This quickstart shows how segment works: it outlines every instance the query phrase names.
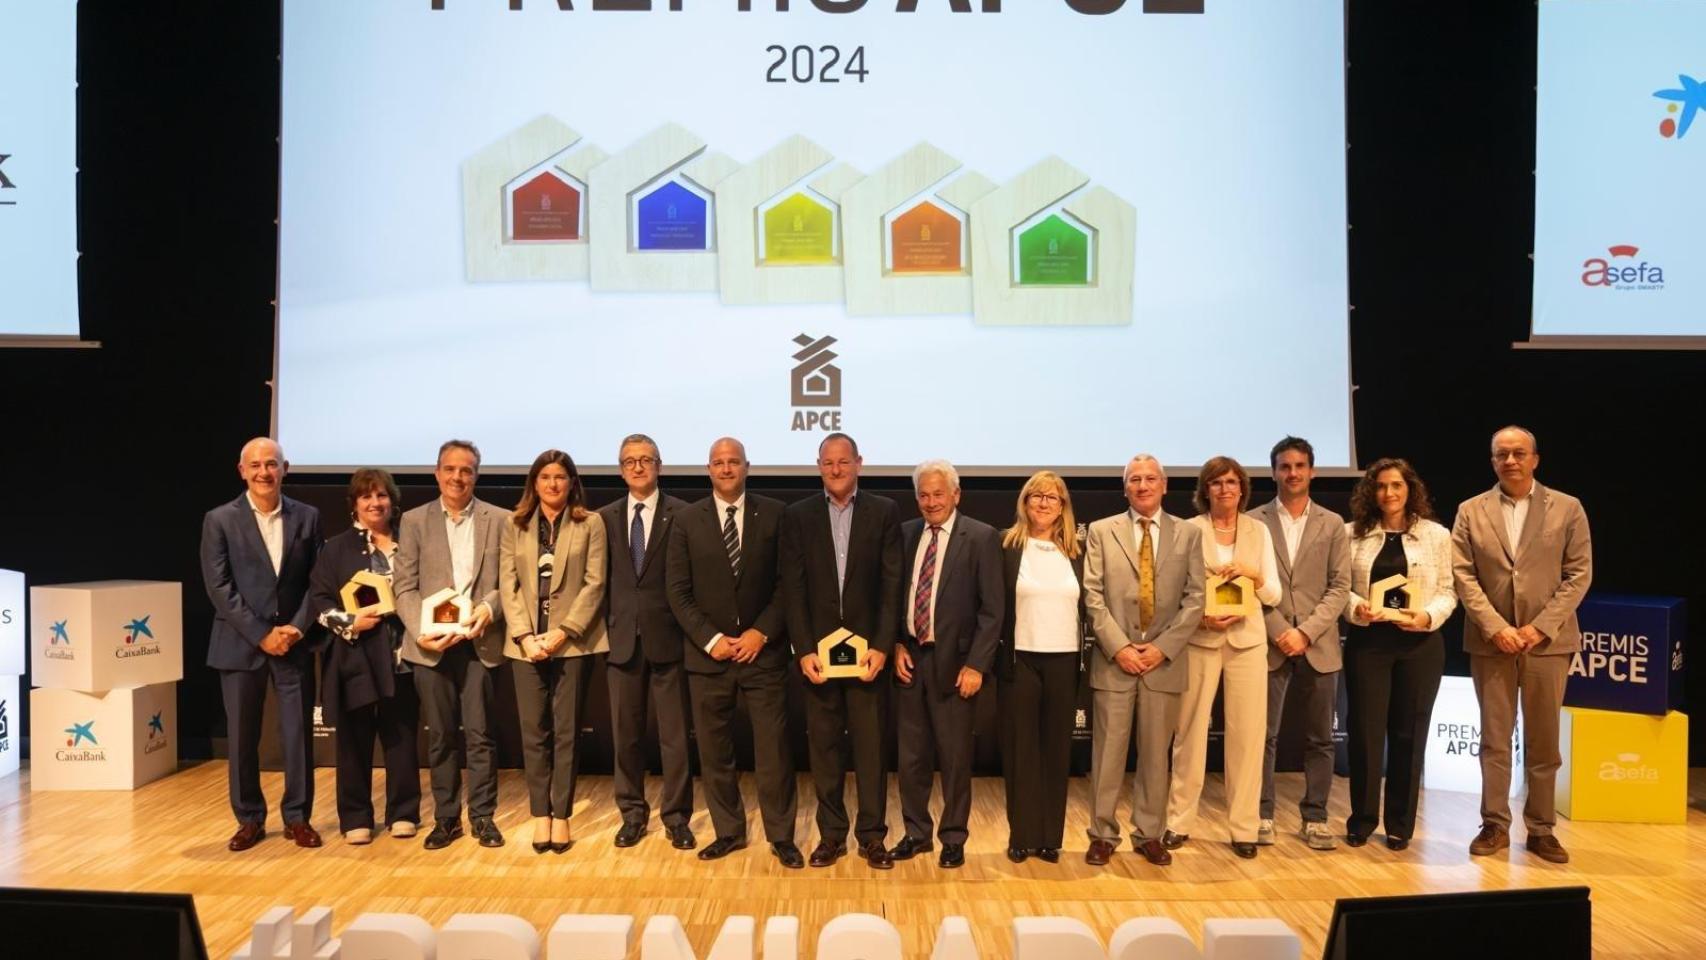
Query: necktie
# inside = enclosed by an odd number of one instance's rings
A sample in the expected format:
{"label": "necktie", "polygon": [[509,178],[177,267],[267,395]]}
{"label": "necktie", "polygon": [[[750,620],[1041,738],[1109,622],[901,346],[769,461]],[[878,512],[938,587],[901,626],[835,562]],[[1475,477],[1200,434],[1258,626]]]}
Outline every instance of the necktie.
{"label": "necktie", "polygon": [[640,573],[643,566],[646,551],[645,530],[643,519],[643,512],[646,504],[640,503],[635,505],[633,518],[630,531],[630,545],[634,570],[636,577]]}
{"label": "necktie", "polygon": [[736,506],[726,506],[725,519],[722,531],[723,540],[728,557],[732,574],[738,580],[740,574],[741,554],[741,548],[738,530],[735,522]]}
{"label": "necktie", "polygon": [[1141,626],[1145,631],[1152,625],[1155,609],[1154,561],[1151,528],[1153,521],[1147,518],[1140,518],[1142,529],[1142,535],[1139,547],[1139,609],[1141,620]]}
{"label": "necktie", "polygon": [[917,582],[914,607],[914,634],[921,644],[930,644],[935,642],[930,630],[931,622],[931,604],[940,526],[931,525],[930,530],[930,539],[921,562]]}

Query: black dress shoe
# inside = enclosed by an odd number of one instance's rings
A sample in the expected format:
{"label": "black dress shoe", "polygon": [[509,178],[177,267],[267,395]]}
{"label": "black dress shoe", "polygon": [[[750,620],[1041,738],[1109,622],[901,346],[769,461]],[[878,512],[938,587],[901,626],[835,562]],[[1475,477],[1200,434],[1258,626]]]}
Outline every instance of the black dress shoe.
{"label": "black dress shoe", "polygon": [[894,861],[887,848],[879,840],[861,844],[858,850],[859,856],[867,861],[873,869],[884,870],[892,869]]}
{"label": "black dress shoe", "polygon": [[1029,858],[1030,851],[1026,849],[1009,846],[1005,852],[1006,856],[1011,862],[1016,864],[1025,862]]}
{"label": "black dress shoe", "polygon": [[846,852],[846,847],[844,841],[833,841],[825,839],[821,840],[811,855],[809,863],[813,867],[828,867],[837,862]]}
{"label": "black dress shoe", "polygon": [[1189,835],[1176,833],[1170,830],[1166,830],[1163,835],[1161,842],[1167,850],[1177,850],[1186,844],[1189,840]]}
{"label": "black dress shoe", "polygon": [[1389,850],[1396,852],[1405,850],[1409,844],[1408,838],[1399,838],[1388,835],[1385,842]]}
{"label": "black dress shoe", "polygon": [[697,853],[697,858],[703,861],[720,859],[747,846],[747,841],[730,837],[718,837]]}
{"label": "black dress shoe", "polygon": [[1257,844],[1253,842],[1232,841],[1231,846],[1235,854],[1239,857],[1245,859],[1255,859],[1258,852]]}
{"label": "black dress shoe", "polygon": [[1369,838],[1369,834],[1351,833],[1346,834],[1346,844],[1351,847],[1355,848],[1364,846],[1367,842]]}
{"label": "black dress shoe", "polygon": [[1059,862],[1060,858],[1060,850],[1057,848],[1039,848],[1034,851],[1036,856],[1040,859],[1048,863],[1054,864]]}
{"label": "black dress shoe", "polygon": [[929,839],[919,839],[909,836],[905,836],[889,853],[891,859],[897,861],[909,860],[919,853],[925,853],[933,851],[933,845]]}
{"label": "black dress shoe", "polygon": [[575,841],[571,839],[559,842],[554,840],[549,844],[551,851],[555,854],[561,854],[566,852],[573,846]]}
{"label": "black dress shoe", "polygon": [[964,848],[963,844],[953,843],[944,843],[938,863],[941,868],[950,869],[962,867],[965,862]]}
{"label": "black dress shoe", "polygon": [[471,818],[471,832],[482,847],[495,848],[502,847],[505,842],[503,835],[491,817]]}
{"label": "black dress shoe", "polygon": [[227,847],[230,852],[242,852],[248,850],[265,837],[265,831],[263,825],[257,822],[241,822],[236,831],[228,841]]}
{"label": "black dress shoe", "polygon": [[792,841],[782,841],[769,844],[771,851],[785,869],[802,869],[805,865],[805,860],[799,848]]}
{"label": "black dress shoe", "polygon": [[690,828],[686,824],[666,828],[666,834],[674,848],[680,850],[690,850],[696,847],[696,840]]}
{"label": "black dress shoe", "polygon": [[1162,840],[1152,839],[1147,839],[1138,845],[1138,851],[1151,864],[1157,866],[1169,866],[1172,862],[1172,856]]}
{"label": "black dress shoe", "polygon": [[423,843],[423,847],[428,850],[437,850],[446,847],[455,840],[463,836],[463,830],[459,819],[455,820],[442,819],[436,821],[434,827],[428,834]]}
{"label": "black dress shoe", "polygon": [[628,821],[620,828],[614,840],[614,845],[619,848],[627,848],[635,846],[644,836],[647,831],[646,825],[641,822]]}
{"label": "black dress shoe", "polygon": [[549,841],[531,841],[531,847],[536,854],[543,854],[549,852],[553,849],[553,844]]}

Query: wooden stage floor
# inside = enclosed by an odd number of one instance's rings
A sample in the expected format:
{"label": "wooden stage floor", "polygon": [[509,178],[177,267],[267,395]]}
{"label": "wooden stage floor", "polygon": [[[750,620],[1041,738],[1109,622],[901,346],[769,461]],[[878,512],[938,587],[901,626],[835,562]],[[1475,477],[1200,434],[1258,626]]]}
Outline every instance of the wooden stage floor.
{"label": "wooden stage floor", "polygon": [[[468,837],[437,853],[382,835],[366,848],[343,844],[334,827],[332,770],[318,770],[316,825],[327,841],[320,850],[301,850],[278,838],[276,810],[266,840],[245,854],[228,854],[223,845],[232,829],[223,763],[196,764],[133,793],[30,793],[27,770],[0,785],[0,885],[193,892],[212,957],[229,957],[246,938],[251,922],[272,905],[333,907],[335,933],[361,912],[409,912],[440,925],[456,912],[505,912],[522,916],[543,933],[561,913],[623,913],[643,920],[656,912],[679,917],[696,951],[704,957],[726,915],[800,917],[802,957],[812,957],[818,928],[837,913],[868,912],[886,916],[901,930],[908,957],[928,957],[940,919],[957,914],[969,918],[984,958],[1010,955],[1010,917],[1059,914],[1085,920],[1104,940],[1122,920],[1143,915],[1171,916],[1198,937],[1203,919],[1278,916],[1301,935],[1304,957],[1319,957],[1335,897],[1573,885],[1592,887],[1594,954],[1599,957],[1706,957],[1706,769],[1691,772],[1689,822],[1682,827],[1559,822],[1558,835],[1574,857],[1569,866],[1550,865],[1521,851],[1519,837],[1508,855],[1472,860],[1466,848],[1478,825],[1476,796],[1438,792],[1425,794],[1418,835],[1407,852],[1392,854],[1378,838],[1362,849],[1315,853],[1295,837],[1301,774],[1280,775],[1280,842],[1249,863],[1236,858],[1225,843],[1221,782],[1209,777],[1202,828],[1169,869],[1152,868],[1126,847],[1106,869],[1082,863],[1088,787],[1083,779],[1073,780],[1066,853],[1058,865],[1007,862],[1000,780],[978,778],[965,868],[941,871],[932,855],[877,873],[852,855],[830,869],[784,871],[761,842],[713,864],[672,849],[656,826],[634,849],[617,851],[610,845],[619,823],[608,777],[584,777],[574,820],[577,845],[562,856],[531,852],[520,773],[502,771],[499,823],[510,843],[501,849],[482,849]],[[814,842],[809,783],[802,775],[799,844],[807,853]],[[1342,778],[1332,796],[1332,824],[1341,830],[1347,802]],[[900,814],[891,776],[890,844],[899,838]],[[713,838],[702,806],[692,822],[701,845]],[[749,778],[745,785],[754,840],[761,836]],[[281,791],[280,774],[262,777],[270,803]]]}

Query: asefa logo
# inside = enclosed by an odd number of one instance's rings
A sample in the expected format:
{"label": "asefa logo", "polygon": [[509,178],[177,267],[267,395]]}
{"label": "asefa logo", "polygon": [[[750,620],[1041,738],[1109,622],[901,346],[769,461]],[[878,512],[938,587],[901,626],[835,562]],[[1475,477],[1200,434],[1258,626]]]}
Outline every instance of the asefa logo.
{"label": "asefa logo", "polygon": [[[1661,266],[1643,259],[1635,263],[1639,249],[1636,245],[1613,245],[1608,248],[1609,258],[1591,257],[1584,261],[1581,281],[1585,286],[1610,288],[1621,290],[1658,291],[1664,288],[1664,272]],[[1620,264],[1616,260],[1625,261]]]}
{"label": "asefa logo", "polygon": [[1706,110],[1706,85],[1688,75],[1678,74],[1679,87],[1654,91],[1654,97],[1668,102],[1665,108],[1667,114],[1680,114],[1680,120],[1672,116],[1667,116],[1659,123],[1659,132],[1662,137],[1680,140],[1688,131],[1697,112]]}
{"label": "asefa logo", "polygon": [[1608,760],[1601,763],[1598,774],[1599,780],[1611,782],[1628,782],[1651,783],[1661,780],[1660,769],[1643,764],[1641,754],[1630,752],[1618,754],[1615,760]]}

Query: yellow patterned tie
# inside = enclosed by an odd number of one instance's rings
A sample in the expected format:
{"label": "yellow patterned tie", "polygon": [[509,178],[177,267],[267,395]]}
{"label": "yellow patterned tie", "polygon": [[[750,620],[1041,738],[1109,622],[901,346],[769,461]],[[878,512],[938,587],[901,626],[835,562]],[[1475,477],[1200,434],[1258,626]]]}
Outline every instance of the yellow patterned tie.
{"label": "yellow patterned tie", "polygon": [[1152,625],[1155,611],[1155,594],[1153,545],[1151,535],[1151,520],[1147,518],[1139,518],[1142,529],[1138,563],[1139,579],[1139,609],[1141,620],[1141,627],[1146,630]]}

